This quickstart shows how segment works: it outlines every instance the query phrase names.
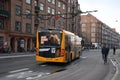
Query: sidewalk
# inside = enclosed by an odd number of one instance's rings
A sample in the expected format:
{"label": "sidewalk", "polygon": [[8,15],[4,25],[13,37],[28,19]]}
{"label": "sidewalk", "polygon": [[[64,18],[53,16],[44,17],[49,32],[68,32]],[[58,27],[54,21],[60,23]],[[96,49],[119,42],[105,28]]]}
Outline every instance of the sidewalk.
{"label": "sidewalk", "polygon": [[116,51],[116,55],[113,55],[113,50],[110,50],[110,56],[112,56],[112,60],[114,63],[115,69],[116,71],[114,77],[113,76],[112,80],[120,80],[120,49],[117,49]]}
{"label": "sidewalk", "polygon": [[117,53],[115,57],[117,63],[118,69],[117,78],[116,76],[115,80],[120,80],[120,49],[116,51],[118,52],[115,53]]}
{"label": "sidewalk", "polygon": [[35,52],[17,52],[15,53],[0,53],[0,59],[9,58],[22,57],[27,56],[31,56],[35,55]]}

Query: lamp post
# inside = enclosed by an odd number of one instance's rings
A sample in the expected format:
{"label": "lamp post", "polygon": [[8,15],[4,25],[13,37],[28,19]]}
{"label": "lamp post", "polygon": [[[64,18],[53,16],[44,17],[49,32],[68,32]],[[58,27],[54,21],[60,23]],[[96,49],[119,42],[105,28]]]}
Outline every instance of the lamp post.
{"label": "lamp post", "polygon": [[74,26],[75,20],[74,19],[75,15],[74,17],[74,12],[75,6],[73,1],[72,12],[72,26],[73,34],[75,31]]}

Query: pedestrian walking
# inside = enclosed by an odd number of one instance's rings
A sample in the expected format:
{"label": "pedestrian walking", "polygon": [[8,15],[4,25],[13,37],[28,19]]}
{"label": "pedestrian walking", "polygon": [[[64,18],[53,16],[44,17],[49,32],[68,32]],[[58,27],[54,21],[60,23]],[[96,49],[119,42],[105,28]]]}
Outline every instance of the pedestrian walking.
{"label": "pedestrian walking", "polygon": [[116,49],[117,48],[113,47],[113,55],[115,55]]}
{"label": "pedestrian walking", "polygon": [[106,65],[108,56],[109,50],[109,48],[104,45],[102,48],[102,57],[104,61],[104,65],[105,63]]}

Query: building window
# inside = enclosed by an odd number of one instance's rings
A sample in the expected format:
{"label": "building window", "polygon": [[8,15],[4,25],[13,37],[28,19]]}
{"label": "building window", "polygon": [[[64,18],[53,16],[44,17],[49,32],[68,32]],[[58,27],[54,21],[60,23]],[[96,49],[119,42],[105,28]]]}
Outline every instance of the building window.
{"label": "building window", "polygon": [[26,0],[27,5],[28,4],[31,4],[31,0]]}
{"label": "building window", "polygon": [[81,22],[81,20],[79,19],[77,21],[79,25]]}
{"label": "building window", "polygon": [[55,19],[52,19],[52,26],[55,26]]}
{"label": "building window", "polygon": [[17,21],[15,23],[15,31],[16,31],[20,32],[21,30],[21,22]]}
{"label": "building window", "polygon": [[27,9],[26,12],[26,18],[31,18],[30,14],[31,12],[31,11]]}
{"label": "building window", "polygon": [[51,2],[51,0],[48,0],[48,2]]}
{"label": "building window", "polygon": [[40,3],[40,10],[42,10],[43,12],[44,8],[44,4],[42,3]]}
{"label": "building window", "polygon": [[68,7],[68,12],[70,12],[70,7]]}
{"label": "building window", "polygon": [[61,7],[61,3],[59,1],[58,3],[58,7]]}
{"label": "building window", "polygon": [[92,22],[93,22],[93,19],[89,20]]}
{"label": "building window", "polygon": [[0,47],[3,46],[4,39],[1,35],[0,38]]}
{"label": "building window", "polygon": [[0,29],[4,29],[4,19],[0,19]]}
{"label": "building window", "polygon": [[20,15],[21,13],[21,7],[20,6],[16,6],[16,15]]}
{"label": "building window", "polygon": [[51,19],[47,19],[49,20],[47,22],[49,26],[51,23]]}
{"label": "building window", "polygon": [[95,37],[95,33],[91,33],[91,37]]}
{"label": "building window", "polygon": [[62,16],[63,17],[65,17],[64,13]]}
{"label": "building window", "polygon": [[63,22],[62,24],[62,28],[64,28],[65,27],[65,23]]}
{"label": "building window", "polygon": [[55,0],[52,0],[52,4],[55,4]]}
{"label": "building window", "polygon": [[70,3],[70,0],[68,0],[68,3]]}
{"label": "building window", "polygon": [[65,9],[65,4],[63,4],[63,9]]}
{"label": "building window", "polygon": [[35,6],[37,6],[37,0],[34,1]]}
{"label": "building window", "polygon": [[97,25],[94,23],[91,24],[92,28],[93,27]]}
{"label": "building window", "polygon": [[87,22],[87,19],[85,19],[84,22]]}
{"label": "building window", "polygon": [[83,32],[82,35],[82,37],[86,37],[86,33]]}
{"label": "building window", "polygon": [[48,13],[50,13],[51,12],[51,8],[49,6],[48,8]]}
{"label": "building window", "polygon": [[91,32],[95,32],[96,28],[95,30],[95,27],[91,27]]}
{"label": "building window", "polygon": [[31,24],[27,23],[26,24],[26,32],[29,33],[31,32]]}
{"label": "building window", "polygon": [[82,32],[86,32],[86,28],[82,27]]}
{"label": "building window", "polygon": [[60,28],[61,24],[61,21],[58,21],[58,25]]}
{"label": "building window", "polygon": [[4,9],[4,1],[1,1],[0,4],[0,9]]}
{"label": "building window", "polygon": [[58,11],[58,15],[59,14],[62,12]]}
{"label": "building window", "polygon": [[54,16],[55,12],[55,9],[52,9],[52,13]]}
{"label": "building window", "polygon": [[95,38],[91,38],[91,42],[95,42]]}
{"label": "building window", "polygon": [[87,24],[82,24],[82,27],[85,27],[86,25]]}
{"label": "building window", "polygon": [[74,0],[71,0],[72,5],[74,3],[75,5]]}

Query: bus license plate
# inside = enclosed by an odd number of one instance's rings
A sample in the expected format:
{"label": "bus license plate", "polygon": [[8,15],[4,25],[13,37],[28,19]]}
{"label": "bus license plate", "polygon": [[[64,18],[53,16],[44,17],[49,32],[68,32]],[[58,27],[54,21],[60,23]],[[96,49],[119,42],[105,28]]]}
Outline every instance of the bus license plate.
{"label": "bus license plate", "polygon": [[51,53],[55,53],[55,48],[51,48]]}

